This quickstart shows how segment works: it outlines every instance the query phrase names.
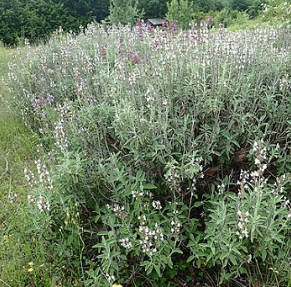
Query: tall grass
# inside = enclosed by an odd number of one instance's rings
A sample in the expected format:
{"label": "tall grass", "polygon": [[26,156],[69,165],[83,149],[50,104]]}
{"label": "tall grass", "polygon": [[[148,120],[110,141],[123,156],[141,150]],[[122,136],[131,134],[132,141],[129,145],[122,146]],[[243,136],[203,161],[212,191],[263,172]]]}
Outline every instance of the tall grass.
{"label": "tall grass", "polygon": [[[11,105],[12,100],[14,96],[9,89],[7,84],[8,80],[8,65],[17,51],[8,49],[0,48],[0,63],[1,67],[0,78],[0,169],[0,202],[1,206],[0,219],[0,275],[0,286],[36,286],[56,286],[57,282],[54,275],[50,273],[50,264],[44,265],[47,260],[47,250],[43,244],[39,239],[39,232],[36,227],[38,223],[31,213],[27,209],[27,197],[29,190],[23,171],[24,167],[33,165],[34,155],[37,149],[37,137],[25,124]],[[38,282],[35,276],[35,270],[41,265],[44,267],[39,271],[43,279]]]}
{"label": "tall grass", "polygon": [[0,66],[1,76],[6,75],[8,72],[8,63],[10,59],[11,59],[9,50],[1,46],[1,43],[0,46]]}
{"label": "tall grass", "polygon": [[[181,32],[170,25],[157,30],[119,26],[109,27],[91,24],[81,35],[66,34],[55,37],[45,46],[27,47],[28,53],[20,54],[20,61],[9,66],[9,91],[15,95],[12,107],[20,114],[26,126],[41,137],[42,145],[34,165],[24,170],[30,187],[27,209],[35,216],[35,228],[42,231],[38,239],[44,246],[43,253],[51,251],[55,258],[50,258],[56,269],[63,265],[68,266],[61,273],[82,280],[86,286],[109,286],[118,281],[127,286],[175,285],[174,275],[183,273],[177,284],[195,284],[203,279],[184,275],[188,272],[203,273],[204,281],[217,286],[240,280],[242,285],[246,280],[279,286],[290,283],[290,240],[290,188],[288,183],[290,168],[290,88],[291,60],[290,33],[287,27],[269,27],[231,32],[222,28],[211,34],[206,27]],[[40,268],[35,278],[41,278]]]}
{"label": "tall grass", "polygon": [[22,120],[12,108],[10,105],[13,95],[10,94],[7,82],[8,80],[8,63],[12,61],[13,55],[16,51],[1,48],[0,53],[1,72],[0,77],[1,84],[0,89],[0,99],[1,103],[0,108],[0,123],[1,127],[0,134],[0,149],[2,160],[6,163],[0,167],[5,166],[5,172],[3,171],[2,175],[6,174],[10,178],[12,182],[16,181],[19,176],[19,172],[23,169],[23,165],[22,161],[31,157],[34,151],[35,140],[25,125]]}

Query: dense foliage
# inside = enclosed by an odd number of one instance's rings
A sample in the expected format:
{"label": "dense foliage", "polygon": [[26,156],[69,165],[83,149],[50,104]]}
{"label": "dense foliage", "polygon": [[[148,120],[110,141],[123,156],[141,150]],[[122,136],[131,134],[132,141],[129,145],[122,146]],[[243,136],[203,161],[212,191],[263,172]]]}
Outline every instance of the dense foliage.
{"label": "dense foliage", "polygon": [[[46,46],[33,47],[27,46],[18,63],[10,66],[10,90],[15,96],[14,109],[18,111],[26,125],[40,135],[42,146],[34,169],[25,169],[29,188],[27,208],[36,223],[30,230],[39,229],[43,246],[50,255],[44,265],[67,266],[61,272],[82,280],[86,286],[110,286],[116,282],[129,286],[197,286],[200,280],[211,286],[222,286],[228,283],[258,282],[267,286],[288,286],[290,279],[291,242],[290,169],[291,60],[290,31],[288,27],[271,27],[229,32],[222,27],[216,32],[210,33],[206,24],[183,31],[177,29],[173,23],[166,23],[159,29],[124,26],[89,25],[85,32],[79,35],[61,34],[51,39]],[[35,267],[34,281],[40,280],[44,269]]]}
{"label": "dense foliage", "polygon": [[138,3],[137,1],[129,0],[111,0],[109,9],[110,13],[109,14],[108,19],[111,24],[124,24],[122,25],[131,24],[135,24],[137,19],[142,17],[142,13],[138,8]]}
{"label": "dense foliage", "polygon": [[171,21],[177,21],[177,26],[179,23],[179,27],[186,29],[189,28],[189,25],[194,17],[194,11],[193,7],[189,1],[187,0],[180,0],[178,3],[178,0],[174,0],[168,3],[168,11],[166,15],[166,18]]}
{"label": "dense foliage", "polygon": [[72,30],[76,32],[79,30],[79,26],[85,26],[94,20],[99,21],[105,18],[109,14],[108,5],[108,0],[69,1],[63,0],[41,0],[37,1],[33,0],[14,0],[10,1],[6,0],[2,0],[0,3],[0,40],[7,44],[17,44],[23,42],[24,38],[28,38],[31,42],[41,39],[45,39],[58,29],[60,26],[66,31]]}
{"label": "dense foliage", "polygon": [[263,17],[263,18],[268,19],[269,19],[274,23],[290,23],[291,19],[291,1],[273,0],[269,0],[268,2],[264,4]]}
{"label": "dense foliage", "polygon": [[192,19],[199,20],[205,16],[203,13],[208,13],[215,14],[214,11],[218,12],[224,9],[234,11],[245,11],[252,17],[257,17],[261,8],[261,1],[235,0],[230,1],[220,0],[194,0],[184,1],[150,0],[129,1],[113,0],[47,0],[14,0],[10,1],[6,0],[0,0],[0,40],[8,45],[13,45],[23,43],[26,37],[31,43],[42,39],[46,39],[61,26],[64,31],[68,31],[79,32],[79,26],[85,26],[93,21],[100,22],[103,20],[108,20],[112,23],[120,22],[127,24],[127,22],[134,23],[137,18],[143,17],[144,19],[153,18],[164,18],[167,14],[174,15],[167,8],[179,5],[184,6],[179,10],[184,11],[189,5],[190,9],[185,17],[180,13],[179,19],[172,20],[182,20],[181,27],[189,27],[184,22]]}

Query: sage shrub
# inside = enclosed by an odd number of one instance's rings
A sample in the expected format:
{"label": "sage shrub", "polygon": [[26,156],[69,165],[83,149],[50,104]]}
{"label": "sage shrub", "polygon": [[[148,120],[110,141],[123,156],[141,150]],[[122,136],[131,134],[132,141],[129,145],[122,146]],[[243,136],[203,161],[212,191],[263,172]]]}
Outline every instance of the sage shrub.
{"label": "sage shrub", "polygon": [[[231,32],[221,26],[217,32],[210,31],[205,27],[193,27],[187,31],[172,30],[165,26],[158,29],[147,27],[111,26],[91,24],[80,34],[58,34],[45,45],[34,47],[27,44],[26,50],[18,50],[22,65],[10,64],[10,89],[14,97],[14,108],[30,128],[41,135],[43,147],[51,156],[51,185],[42,187],[43,193],[52,192],[50,210],[60,210],[51,218],[57,246],[61,241],[65,250],[73,250],[86,286],[109,286],[116,282],[131,286],[144,278],[156,284],[171,283],[172,278],[166,278],[167,271],[181,268],[186,261],[188,268],[216,274],[209,281],[214,287],[237,278],[258,278],[266,283],[285,284],[290,276],[287,266],[290,261],[290,175],[290,143],[291,71],[290,28],[285,26],[267,27]],[[72,211],[71,225],[62,224]],[[187,280],[192,283],[199,279],[190,276]],[[274,272],[281,263],[282,272]],[[266,281],[261,273],[268,274]]]}

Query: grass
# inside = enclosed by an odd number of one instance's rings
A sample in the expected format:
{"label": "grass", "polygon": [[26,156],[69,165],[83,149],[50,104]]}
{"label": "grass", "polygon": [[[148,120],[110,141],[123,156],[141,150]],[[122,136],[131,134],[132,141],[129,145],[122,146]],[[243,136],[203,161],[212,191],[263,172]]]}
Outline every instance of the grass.
{"label": "grass", "polygon": [[[52,252],[48,251],[49,247],[47,241],[43,239],[44,226],[48,226],[49,222],[40,222],[42,218],[38,218],[28,204],[28,194],[30,194],[31,190],[24,175],[24,167],[31,169],[35,168],[34,161],[36,157],[37,145],[39,142],[38,136],[30,130],[16,113],[10,105],[13,94],[11,94],[7,86],[8,72],[9,72],[8,63],[11,61],[16,50],[7,49],[0,47],[0,157],[0,203],[1,207],[0,218],[0,286],[19,287],[32,286],[74,286],[70,282],[70,278],[63,280],[60,279],[64,271],[52,263],[56,255]],[[59,281],[67,281],[63,285]]]}
{"label": "grass", "polygon": [[8,65],[10,58],[11,60],[12,53],[11,55],[11,50],[6,49],[0,46],[0,76],[6,75],[8,72]]}
{"label": "grass", "polygon": [[[36,147],[37,139],[17,116],[9,105],[11,95],[8,90],[6,83],[8,76],[8,64],[11,59],[15,51],[2,48],[0,48],[0,93],[1,97],[0,112],[0,190],[0,201],[1,205],[0,222],[0,243],[4,248],[1,247],[0,254],[0,271],[1,277],[0,286],[25,286],[20,282],[29,281],[28,266],[28,261],[39,261],[33,255],[33,247],[37,243],[27,237],[26,233],[31,223],[24,208],[27,195],[27,185],[23,171],[24,166],[31,164]],[[34,286],[27,283],[27,286]]]}
{"label": "grass", "polygon": [[[1,65],[0,74],[0,79],[1,83],[0,88],[1,101],[0,110],[0,164],[0,175],[2,180],[2,184],[0,188],[0,192],[3,193],[3,186],[6,191],[8,186],[11,189],[12,185],[15,190],[23,181],[23,168],[24,162],[31,159],[35,150],[36,138],[28,129],[24,124],[19,117],[17,117],[8,103],[11,96],[6,85],[6,81],[8,76],[8,64],[12,57],[14,51],[1,48],[0,51],[0,61]],[[5,184],[3,185],[3,180]]]}

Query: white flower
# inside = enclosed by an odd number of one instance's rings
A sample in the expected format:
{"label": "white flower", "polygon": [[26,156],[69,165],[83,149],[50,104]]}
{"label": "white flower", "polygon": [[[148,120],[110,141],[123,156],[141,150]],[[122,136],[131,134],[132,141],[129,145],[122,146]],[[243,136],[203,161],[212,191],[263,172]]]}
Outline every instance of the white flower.
{"label": "white flower", "polygon": [[261,168],[262,170],[263,171],[267,169],[267,164],[263,164]]}
{"label": "white flower", "polygon": [[17,198],[18,195],[15,193],[14,194],[10,194],[9,197],[10,203],[14,203]]}
{"label": "white flower", "polygon": [[162,209],[162,205],[161,205],[160,201],[153,201],[152,204],[153,208],[157,210],[161,210]]}
{"label": "white flower", "polygon": [[121,245],[122,246],[127,249],[130,249],[132,247],[132,243],[130,241],[128,237],[126,238],[120,239],[119,241]]}

